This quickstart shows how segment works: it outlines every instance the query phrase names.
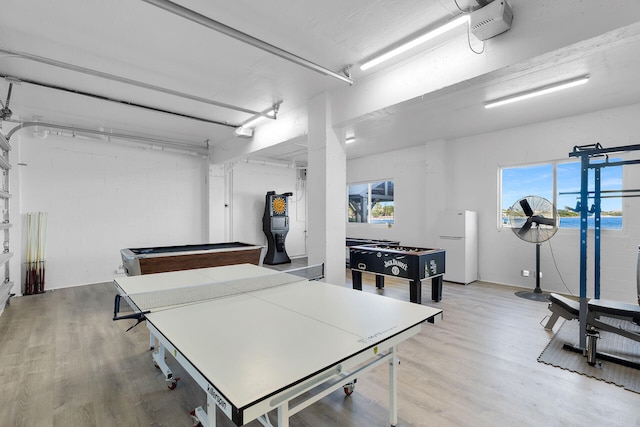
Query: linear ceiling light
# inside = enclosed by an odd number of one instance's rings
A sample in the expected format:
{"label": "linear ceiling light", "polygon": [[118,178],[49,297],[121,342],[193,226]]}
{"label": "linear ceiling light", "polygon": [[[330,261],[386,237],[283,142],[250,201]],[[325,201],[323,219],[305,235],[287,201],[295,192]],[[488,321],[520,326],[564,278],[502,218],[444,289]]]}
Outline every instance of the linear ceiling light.
{"label": "linear ceiling light", "polygon": [[[330,70],[285,50],[270,44],[213,19],[168,0],[142,0],[147,3],[206,27],[262,50],[324,75],[333,77],[349,84],[353,84],[353,80],[347,76]],[[347,72],[348,70],[342,70]]]}
{"label": "linear ceiling light", "polygon": [[345,140],[346,145],[347,144],[350,144],[354,142],[355,142],[355,137],[353,136],[349,137],[348,136]]}
{"label": "linear ceiling light", "polygon": [[370,60],[361,65],[360,69],[364,71],[372,67],[392,58],[425,42],[445,33],[463,24],[468,24],[469,20],[469,15],[461,15],[445,24],[416,38],[411,40],[400,46]]}
{"label": "linear ceiling light", "polygon": [[589,79],[588,75],[579,77],[544,86],[528,91],[504,97],[485,103],[484,107],[488,109],[519,101],[547,94],[577,86],[587,83]]}

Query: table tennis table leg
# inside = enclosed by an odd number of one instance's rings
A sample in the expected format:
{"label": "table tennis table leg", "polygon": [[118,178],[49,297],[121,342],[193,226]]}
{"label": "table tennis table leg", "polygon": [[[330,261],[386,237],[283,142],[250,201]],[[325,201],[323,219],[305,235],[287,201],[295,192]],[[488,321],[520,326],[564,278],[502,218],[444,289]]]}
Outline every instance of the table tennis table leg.
{"label": "table tennis table leg", "polygon": [[397,347],[393,346],[390,350],[392,356],[389,362],[389,414],[390,426],[395,427],[397,424],[397,366],[399,363],[399,359],[397,355]]}
{"label": "table tennis table leg", "polygon": [[206,412],[201,405],[190,413],[191,416],[195,425],[199,425],[203,427],[216,427],[217,423],[216,414],[216,405],[209,393],[207,393]]}
{"label": "table tennis table leg", "polygon": [[171,370],[168,366],[165,361],[165,346],[160,341],[158,344],[158,349],[152,353],[152,358],[157,368],[161,370],[164,375],[166,380],[168,384],[168,388],[171,390],[175,389],[175,387],[179,378],[173,378],[173,374]]}
{"label": "table tennis table leg", "polygon": [[193,411],[191,413],[194,423],[198,423],[203,427],[216,427],[217,423],[216,416],[216,404],[211,400],[211,396],[207,393],[206,411],[200,406]]}
{"label": "table tennis table leg", "polygon": [[278,418],[278,427],[288,427],[289,425],[289,402],[285,402],[279,406],[277,410]]}
{"label": "table tennis table leg", "polygon": [[150,331],[150,350],[153,350],[155,347],[155,336]]}

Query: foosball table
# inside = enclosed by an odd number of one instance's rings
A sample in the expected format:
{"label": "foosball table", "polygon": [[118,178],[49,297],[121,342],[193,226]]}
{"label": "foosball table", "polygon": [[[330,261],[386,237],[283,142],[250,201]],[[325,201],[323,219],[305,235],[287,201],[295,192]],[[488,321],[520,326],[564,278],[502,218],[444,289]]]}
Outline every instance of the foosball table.
{"label": "foosball table", "polygon": [[363,245],[350,247],[350,267],[352,271],[352,277],[353,289],[362,290],[362,272],[376,273],[376,286],[379,290],[384,288],[384,276],[401,278],[410,280],[410,302],[421,304],[421,290],[422,280],[431,278],[432,290],[432,300],[438,302],[442,297],[442,284],[445,271],[445,250],[395,245]]}

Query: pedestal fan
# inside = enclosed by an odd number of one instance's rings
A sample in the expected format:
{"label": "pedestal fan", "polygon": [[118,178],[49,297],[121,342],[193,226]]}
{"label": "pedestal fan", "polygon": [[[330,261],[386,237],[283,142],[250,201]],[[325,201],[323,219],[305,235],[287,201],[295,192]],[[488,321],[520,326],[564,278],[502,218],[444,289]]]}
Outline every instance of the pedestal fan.
{"label": "pedestal fan", "polygon": [[557,232],[558,226],[558,218],[556,209],[552,203],[543,197],[535,196],[527,196],[515,202],[508,212],[508,220],[514,234],[521,239],[528,242],[536,244],[536,287],[532,292],[524,291],[520,292],[516,292],[516,296],[538,301],[547,301],[547,295],[544,294],[540,286],[540,247],[542,243],[550,239]]}

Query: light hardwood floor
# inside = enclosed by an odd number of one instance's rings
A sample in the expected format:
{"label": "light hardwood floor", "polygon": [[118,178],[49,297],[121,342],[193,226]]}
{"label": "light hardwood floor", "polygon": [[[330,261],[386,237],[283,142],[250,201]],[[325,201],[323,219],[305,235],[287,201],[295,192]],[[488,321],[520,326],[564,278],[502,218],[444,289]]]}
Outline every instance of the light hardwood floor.
{"label": "light hardwood floor", "polygon": [[[465,286],[446,283],[441,303],[423,302],[443,307],[445,320],[434,325],[426,324],[419,336],[399,346],[400,363],[398,384],[399,426],[640,426],[640,395],[606,383],[539,363],[535,360],[553,336],[538,324],[548,312],[546,304],[522,299],[513,295],[517,289],[480,282]],[[168,362],[181,381],[175,391],[167,390],[162,374],[151,364],[147,330],[142,324],[129,332],[125,332],[131,321],[111,321],[114,290],[110,283],[55,290],[42,295],[14,298],[0,319],[0,426],[191,426],[189,411],[205,402],[204,394],[169,356]],[[387,367],[383,366],[359,379],[354,394],[347,398],[340,389],[293,417],[291,426],[388,426]],[[384,295],[408,301],[408,282],[387,279]],[[364,274],[364,291],[376,293],[372,275]],[[218,413],[218,426],[234,425]],[[428,301],[430,284],[424,283],[423,294]],[[350,286],[350,274],[346,273],[346,286]]]}

